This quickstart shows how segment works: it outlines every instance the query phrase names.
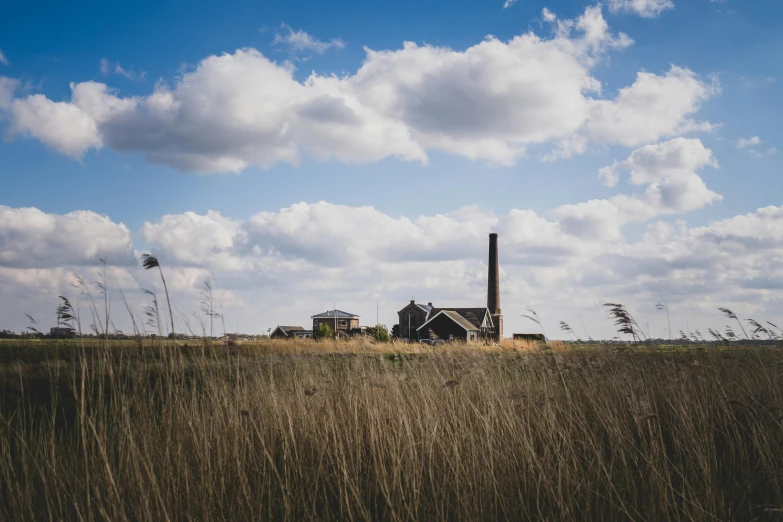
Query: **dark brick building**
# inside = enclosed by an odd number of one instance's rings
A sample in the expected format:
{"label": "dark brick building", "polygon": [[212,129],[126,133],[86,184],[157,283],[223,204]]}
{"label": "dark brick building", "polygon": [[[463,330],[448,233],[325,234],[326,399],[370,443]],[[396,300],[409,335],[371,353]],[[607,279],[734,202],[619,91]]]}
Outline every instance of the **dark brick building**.
{"label": "dark brick building", "polygon": [[503,317],[500,307],[499,271],[497,234],[491,233],[489,238],[487,306],[470,308],[434,307],[431,302],[426,305],[418,304],[413,300],[398,312],[398,324],[395,329],[399,337],[415,340],[427,339],[464,340],[468,342],[483,339],[497,340],[503,338]]}
{"label": "dark brick building", "polygon": [[485,308],[433,308],[430,319],[417,329],[418,339],[442,339],[448,341],[462,340],[468,342],[494,338],[494,328],[489,310]]}
{"label": "dark brick building", "polygon": [[411,300],[409,304],[402,309],[398,311],[399,338],[417,340],[418,336],[417,331],[420,326],[427,322],[431,316],[432,306],[432,302],[425,305],[416,303],[415,300]]}

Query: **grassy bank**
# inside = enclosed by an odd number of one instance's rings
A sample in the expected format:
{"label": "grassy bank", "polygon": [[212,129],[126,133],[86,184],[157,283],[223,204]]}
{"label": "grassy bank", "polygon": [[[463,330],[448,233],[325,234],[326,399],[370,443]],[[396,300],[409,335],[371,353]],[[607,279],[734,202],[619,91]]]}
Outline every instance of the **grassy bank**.
{"label": "grassy bank", "polygon": [[260,343],[230,346],[121,345],[110,349],[76,343],[49,345],[0,344],[2,391],[0,418],[0,520],[206,520],[456,520],[666,520],[775,520],[783,506],[783,351],[776,349],[684,349],[662,352],[609,348],[551,351],[488,348],[438,350],[359,343]]}

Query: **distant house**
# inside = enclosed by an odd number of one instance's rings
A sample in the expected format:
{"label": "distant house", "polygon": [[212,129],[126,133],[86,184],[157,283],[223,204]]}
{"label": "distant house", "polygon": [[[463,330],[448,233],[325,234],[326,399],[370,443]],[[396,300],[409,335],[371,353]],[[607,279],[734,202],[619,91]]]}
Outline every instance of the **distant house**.
{"label": "distant house", "polygon": [[278,326],[270,335],[271,338],[276,339],[293,339],[297,337],[296,334],[301,332],[305,332],[305,329],[301,326]]}
{"label": "distant house", "polygon": [[416,330],[418,339],[442,339],[447,341],[456,340],[471,342],[483,339],[491,339],[495,337],[495,327],[492,320],[492,314],[488,308],[433,308],[430,312],[430,318]]}
{"label": "distant house", "polygon": [[347,335],[362,331],[359,325],[360,316],[338,310],[332,310],[323,313],[311,316],[313,323],[313,332],[317,331],[320,324],[325,323],[336,333],[341,333]]}

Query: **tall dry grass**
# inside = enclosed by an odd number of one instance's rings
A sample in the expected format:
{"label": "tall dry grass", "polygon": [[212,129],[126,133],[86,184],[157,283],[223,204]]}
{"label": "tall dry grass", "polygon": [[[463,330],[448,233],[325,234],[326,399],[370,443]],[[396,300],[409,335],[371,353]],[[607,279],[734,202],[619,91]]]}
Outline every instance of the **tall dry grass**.
{"label": "tall dry grass", "polygon": [[20,349],[2,362],[2,410],[0,414],[0,520],[729,520],[774,519],[783,507],[783,354],[775,350],[702,350],[656,353],[603,349],[577,352],[462,349],[424,350],[420,353],[379,353],[372,344],[328,355],[327,346],[302,343],[300,353],[282,354],[277,343],[224,347],[120,346],[112,350],[65,345]]}

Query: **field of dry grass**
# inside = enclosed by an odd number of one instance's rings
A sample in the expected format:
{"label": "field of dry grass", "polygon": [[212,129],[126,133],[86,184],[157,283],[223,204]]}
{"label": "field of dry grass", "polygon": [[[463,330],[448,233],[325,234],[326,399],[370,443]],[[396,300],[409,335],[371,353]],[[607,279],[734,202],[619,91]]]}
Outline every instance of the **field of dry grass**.
{"label": "field of dry grass", "polygon": [[377,345],[366,343],[257,343],[224,347],[119,344],[112,346],[0,343],[0,520],[762,520],[778,520],[783,512],[783,352],[778,348],[697,348],[662,351],[601,347],[586,349],[525,350],[522,346],[426,349],[410,345]]}

